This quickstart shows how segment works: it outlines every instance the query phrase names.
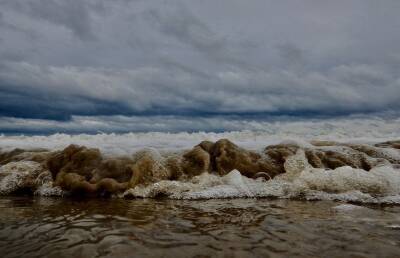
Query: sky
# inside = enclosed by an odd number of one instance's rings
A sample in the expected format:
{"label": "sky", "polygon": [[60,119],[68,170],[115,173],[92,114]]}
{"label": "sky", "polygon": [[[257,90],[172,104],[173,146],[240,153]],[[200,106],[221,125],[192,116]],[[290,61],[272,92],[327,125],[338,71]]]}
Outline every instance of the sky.
{"label": "sky", "polygon": [[247,0],[203,0],[199,1],[151,0],[0,0],[0,133],[80,132],[161,131],[217,131],[246,129],[246,124],[277,117],[313,118],[400,111],[400,0],[349,0],[324,1],[318,0]]}

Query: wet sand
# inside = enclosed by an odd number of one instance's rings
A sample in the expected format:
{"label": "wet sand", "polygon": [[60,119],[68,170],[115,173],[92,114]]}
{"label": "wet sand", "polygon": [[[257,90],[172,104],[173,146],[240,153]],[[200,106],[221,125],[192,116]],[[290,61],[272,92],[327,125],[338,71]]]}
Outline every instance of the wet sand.
{"label": "wet sand", "polygon": [[160,199],[136,199],[132,200],[120,199],[86,199],[23,197],[0,197],[0,252],[3,257],[170,257],[398,257],[400,253],[400,206],[360,206],[328,201],[311,202],[307,201],[259,199],[203,200],[191,201]]}

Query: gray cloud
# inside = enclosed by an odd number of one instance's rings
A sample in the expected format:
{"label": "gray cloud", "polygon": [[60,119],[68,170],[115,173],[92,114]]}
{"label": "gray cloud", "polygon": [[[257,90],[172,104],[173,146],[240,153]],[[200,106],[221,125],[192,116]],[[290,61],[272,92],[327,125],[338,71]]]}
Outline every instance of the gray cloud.
{"label": "gray cloud", "polygon": [[182,5],[180,5],[171,11],[152,9],[144,13],[144,17],[163,34],[189,47],[203,55],[207,58],[217,63],[224,63],[229,65],[246,64],[243,60],[236,58],[233,45],[235,42],[230,42],[224,34],[220,35],[215,32],[205,23],[198,17],[194,15],[191,11]]}
{"label": "gray cloud", "polygon": [[[9,1],[7,0],[3,2],[5,6],[10,8],[17,12],[23,13],[35,19],[39,19],[62,26],[72,31],[74,35],[81,39],[92,39],[95,37],[93,32],[92,32],[90,15],[87,4],[83,1],[67,0],[15,0]],[[94,7],[93,10],[97,10]]]}
{"label": "gray cloud", "polygon": [[399,4],[394,1],[387,1],[377,6],[374,1],[340,1],[325,3],[308,0],[298,1],[206,1],[122,1],[76,0],[72,1],[41,0],[37,1],[1,0],[0,5],[0,116],[66,120],[75,115],[87,116],[130,115],[143,116],[166,115],[189,115],[197,117],[213,115],[257,115],[261,114],[330,115],[400,110],[400,63]]}

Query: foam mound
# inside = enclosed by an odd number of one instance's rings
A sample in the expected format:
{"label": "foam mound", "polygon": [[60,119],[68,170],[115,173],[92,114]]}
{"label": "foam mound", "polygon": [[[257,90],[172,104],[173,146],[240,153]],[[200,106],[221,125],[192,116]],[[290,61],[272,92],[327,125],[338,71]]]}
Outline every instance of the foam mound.
{"label": "foam mound", "polygon": [[154,148],[146,148],[129,155],[104,155],[99,149],[75,145],[71,145],[61,150],[34,149],[29,150],[17,149],[0,152],[0,194],[33,194],[49,196],[59,195],[114,196],[129,198],[148,198],[165,197],[177,199],[250,198],[272,197],[277,198],[291,198],[311,200],[338,200],[350,202],[400,204],[400,141],[390,141],[373,144],[340,143],[332,141],[288,142],[267,146],[261,151],[249,150],[239,146],[227,139],[222,139],[215,141],[203,141],[188,150],[161,152]]}

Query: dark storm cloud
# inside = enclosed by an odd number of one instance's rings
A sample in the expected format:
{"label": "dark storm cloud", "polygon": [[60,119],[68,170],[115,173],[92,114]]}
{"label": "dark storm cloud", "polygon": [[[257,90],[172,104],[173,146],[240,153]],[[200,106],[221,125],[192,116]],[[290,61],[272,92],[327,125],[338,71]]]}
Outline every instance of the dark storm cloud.
{"label": "dark storm cloud", "polygon": [[305,0],[301,1],[241,1],[237,0],[209,1],[155,1],[37,0],[0,0],[0,116],[13,117],[69,120],[73,115],[88,116],[129,115],[143,116],[156,115],[181,115],[202,116],[234,114],[294,114],[299,115],[312,114],[329,115],[400,110],[400,36],[399,1],[376,2],[371,0],[337,1],[333,2]]}

